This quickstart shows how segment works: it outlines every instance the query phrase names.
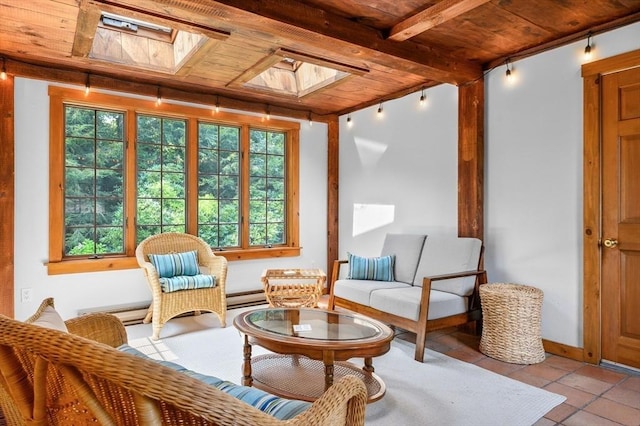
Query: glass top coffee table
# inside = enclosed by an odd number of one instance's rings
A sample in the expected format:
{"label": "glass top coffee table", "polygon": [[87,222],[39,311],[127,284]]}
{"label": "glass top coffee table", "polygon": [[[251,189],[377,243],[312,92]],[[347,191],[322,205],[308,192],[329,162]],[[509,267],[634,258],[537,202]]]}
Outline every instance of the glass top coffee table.
{"label": "glass top coffee table", "polygon": [[[357,314],[316,309],[267,308],[249,311],[241,314],[234,319],[234,326],[244,335],[243,372],[242,384],[259,388],[282,397],[314,401],[339,378],[346,375],[355,375],[365,383],[368,391],[368,403],[381,399],[385,392],[384,382],[374,372],[372,358],[388,353],[394,332],[383,323]],[[258,345],[274,353],[252,357],[252,344]],[[347,361],[352,358],[364,358],[364,364],[361,368]]]}

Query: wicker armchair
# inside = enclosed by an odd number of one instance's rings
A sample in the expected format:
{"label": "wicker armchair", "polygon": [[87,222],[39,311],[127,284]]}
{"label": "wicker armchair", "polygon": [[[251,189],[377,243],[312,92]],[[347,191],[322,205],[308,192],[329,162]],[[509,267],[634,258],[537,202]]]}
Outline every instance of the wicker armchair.
{"label": "wicker armchair", "polygon": [[[145,324],[152,320],[153,335],[152,339],[157,340],[164,325],[169,319],[188,312],[195,312],[196,316],[201,310],[216,313],[223,327],[226,327],[226,292],[227,260],[223,257],[214,255],[209,245],[202,239],[191,234],[169,232],[148,237],[139,244],[136,250],[136,256],[138,263],[143,270],[152,293],[152,303],[144,320]],[[212,288],[189,289],[171,292],[163,292],[158,272],[149,259],[149,254],[165,254],[186,252],[196,249],[199,266],[206,271],[205,273],[216,277],[216,285]]]}
{"label": "wicker armchair", "polygon": [[227,394],[192,377],[150,360],[119,351],[106,345],[67,333],[17,321],[0,315],[0,406],[9,425],[82,425],[87,424],[120,425],[285,425],[364,425],[366,391],[363,383],[353,376],[345,377],[333,386],[307,410],[290,420],[279,420]]}
{"label": "wicker armchair", "polygon": [[[69,333],[115,348],[127,342],[127,335],[123,323],[114,315],[103,313],[93,313],[63,321]],[[0,408],[8,425],[22,425],[26,423],[21,413],[25,408],[14,402],[8,383],[11,378],[5,371],[5,366],[15,360],[25,361],[29,359],[24,353],[18,357],[17,353],[13,353],[1,343],[0,348],[0,392]],[[36,321],[47,307],[54,308],[54,298],[46,298],[41,304],[36,312],[26,320],[27,323]],[[11,328],[3,324],[0,333],[0,341],[8,336],[11,332]],[[47,330],[40,327],[30,326],[30,328],[36,327],[36,331]],[[28,365],[33,368],[33,363],[30,359]],[[0,320],[5,319],[0,315]],[[33,373],[31,379],[33,384]]]}

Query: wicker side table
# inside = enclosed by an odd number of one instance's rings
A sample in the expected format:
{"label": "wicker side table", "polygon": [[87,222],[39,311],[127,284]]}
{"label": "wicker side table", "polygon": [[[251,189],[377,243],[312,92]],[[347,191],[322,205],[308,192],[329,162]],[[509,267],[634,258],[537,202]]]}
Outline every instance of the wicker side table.
{"label": "wicker side table", "polygon": [[487,356],[506,362],[518,364],[533,364],[541,362],[546,358],[541,337],[541,312],[543,297],[542,290],[527,285],[499,283],[492,283],[479,286],[483,317],[483,327],[479,350]]}
{"label": "wicker side table", "polygon": [[326,280],[326,274],[320,269],[266,269],[263,273],[261,279],[264,288],[266,299],[270,306],[275,307],[316,307],[319,299],[323,293]]}

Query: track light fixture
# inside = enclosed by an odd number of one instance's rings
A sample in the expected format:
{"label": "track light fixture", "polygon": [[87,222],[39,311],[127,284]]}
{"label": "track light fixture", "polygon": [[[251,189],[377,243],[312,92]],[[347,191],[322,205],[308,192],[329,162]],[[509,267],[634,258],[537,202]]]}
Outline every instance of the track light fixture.
{"label": "track light fixture", "polygon": [[309,127],[310,126],[314,125],[313,124],[312,115],[311,111],[309,111],[308,116]]}
{"label": "track light fixture", "polygon": [[421,95],[419,99],[420,106],[425,106],[426,103],[426,99],[425,90],[426,89],[422,88],[421,93]]}
{"label": "track light fixture", "polygon": [[506,71],[506,77],[508,82],[511,82],[513,78],[512,73],[512,68],[511,63],[509,58],[507,58],[505,62],[507,68]]}
{"label": "track light fixture", "polygon": [[265,112],[266,116],[266,120],[270,120],[271,116],[270,112],[270,108],[268,104],[267,103]]}
{"label": "track light fixture", "polygon": [[592,54],[591,52],[592,48],[591,41],[592,34],[593,33],[589,32],[587,38],[587,44],[584,50],[584,53],[585,59],[590,59]]}
{"label": "track light fixture", "polygon": [[88,95],[90,91],[90,74],[88,73],[86,74],[85,85],[85,95]]}
{"label": "track light fixture", "polygon": [[383,102],[381,101],[377,110],[377,113],[378,117],[382,117],[383,113]]}
{"label": "track light fixture", "polygon": [[216,96],[215,108],[215,112],[218,113],[220,108],[219,97],[220,96]]}
{"label": "track light fixture", "polygon": [[156,105],[161,105],[162,103],[161,90],[159,85],[157,88],[157,94]]}
{"label": "track light fixture", "polygon": [[348,114],[346,119],[347,125],[348,127],[352,127],[353,123],[352,121],[351,114]]}
{"label": "track light fixture", "polygon": [[7,79],[6,66],[6,60],[3,56],[2,61],[2,68],[0,74],[0,78],[1,80],[5,80]]}

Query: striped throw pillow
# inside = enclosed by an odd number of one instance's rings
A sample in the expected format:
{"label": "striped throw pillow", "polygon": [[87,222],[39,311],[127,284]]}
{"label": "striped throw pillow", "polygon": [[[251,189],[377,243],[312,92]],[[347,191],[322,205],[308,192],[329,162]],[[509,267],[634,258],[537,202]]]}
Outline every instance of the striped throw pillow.
{"label": "striped throw pillow", "polygon": [[149,254],[149,259],[156,269],[160,278],[167,278],[184,275],[191,276],[201,273],[198,266],[197,251],[188,251],[190,252],[163,254]]}
{"label": "striped throw pillow", "polygon": [[357,256],[348,252],[349,272],[348,279],[387,281],[394,281],[394,271],[395,255],[369,258]]}

